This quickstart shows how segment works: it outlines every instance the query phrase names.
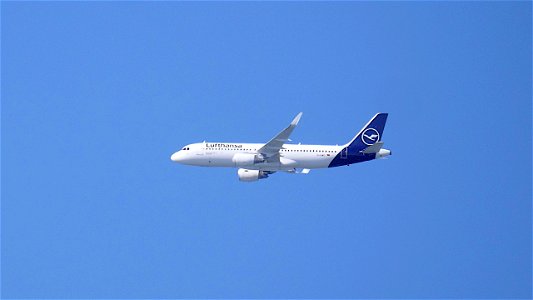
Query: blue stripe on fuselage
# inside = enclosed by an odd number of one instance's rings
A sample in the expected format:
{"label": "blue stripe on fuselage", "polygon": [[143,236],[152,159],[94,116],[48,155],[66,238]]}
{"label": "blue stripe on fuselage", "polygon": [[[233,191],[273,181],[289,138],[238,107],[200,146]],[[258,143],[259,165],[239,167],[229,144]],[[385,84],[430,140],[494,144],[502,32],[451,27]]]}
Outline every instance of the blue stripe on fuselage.
{"label": "blue stripe on fuselage", "polygon": [[[374,153],[365,154],[361,153],[350,153],[346,146],[343,150],[338,153],[328,166],[328,168],[342,166],[357,163],[371,160],[375,159],[376,154]],[[345,151],[348,151],[348,153],[344,155],[341,154]]]}

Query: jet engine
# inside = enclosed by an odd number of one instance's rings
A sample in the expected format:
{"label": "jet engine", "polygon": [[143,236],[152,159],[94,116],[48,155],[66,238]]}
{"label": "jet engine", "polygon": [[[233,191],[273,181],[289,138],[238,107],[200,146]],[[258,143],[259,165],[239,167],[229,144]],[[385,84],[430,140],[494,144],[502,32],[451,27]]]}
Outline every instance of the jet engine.
{"label": "jet engine", "polygon": [[238,153],[233,156],[232,161],[235,165],[237,167],[250,166],[256,163],[259,163],[265,161],[259,155],[246,153]]}
{"label": "jet engine", "polygon": [[252,170],[240,168],[239,170],[238,168],[238,176],[240,181],[249,182],[257,181],[257,180],[266,178],[268,177],[268,173],[264,171],[256,170]]}

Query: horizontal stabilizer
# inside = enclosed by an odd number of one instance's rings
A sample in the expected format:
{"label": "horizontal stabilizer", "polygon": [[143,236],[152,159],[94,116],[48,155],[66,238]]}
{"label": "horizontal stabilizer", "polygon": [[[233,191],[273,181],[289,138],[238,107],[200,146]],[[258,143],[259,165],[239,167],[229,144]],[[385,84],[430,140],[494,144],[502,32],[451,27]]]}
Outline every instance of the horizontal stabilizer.
{"label": "horizontal stabilizer", "polygon": [[382,147],[384,143],[384,142],[379,141],[381,142],[376,142],[376,143],[370,146],[369,146],[363,150],[361,152],[365,154],[374,153],[378,153]]}

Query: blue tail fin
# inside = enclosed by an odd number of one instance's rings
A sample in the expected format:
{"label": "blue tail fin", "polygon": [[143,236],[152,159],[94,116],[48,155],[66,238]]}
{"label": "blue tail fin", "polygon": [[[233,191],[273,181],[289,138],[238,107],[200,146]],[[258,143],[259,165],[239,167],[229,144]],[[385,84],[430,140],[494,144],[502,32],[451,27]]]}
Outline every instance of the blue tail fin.
{"label": "blue tail fin", "polygon": [[356,153],[380,141],[383,135],[385,124],[389,113],[378,113],[371,119],[351,141],[347,144],[349,153]]}

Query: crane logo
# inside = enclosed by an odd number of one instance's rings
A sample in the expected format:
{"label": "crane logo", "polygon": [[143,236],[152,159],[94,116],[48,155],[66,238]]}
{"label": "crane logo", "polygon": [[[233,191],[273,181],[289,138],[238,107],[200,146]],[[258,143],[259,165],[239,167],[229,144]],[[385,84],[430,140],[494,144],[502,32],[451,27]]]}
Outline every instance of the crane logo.
{"label": "crane logo", "polygon": [[379,133],[376,129],[372,128],[368,128],[362,133],[361,138],[362,142],[367,145],[372,145],[379,141],[380,137]]}

